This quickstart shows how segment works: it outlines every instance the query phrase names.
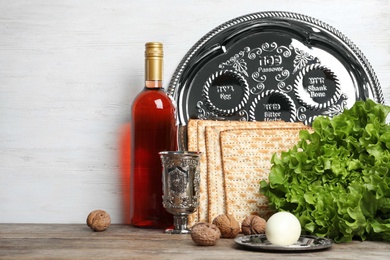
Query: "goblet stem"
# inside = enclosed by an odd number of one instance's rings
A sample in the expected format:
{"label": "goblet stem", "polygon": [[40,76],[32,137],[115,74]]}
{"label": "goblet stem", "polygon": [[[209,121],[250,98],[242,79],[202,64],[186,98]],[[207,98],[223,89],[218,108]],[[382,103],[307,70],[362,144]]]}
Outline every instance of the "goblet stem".
{"label": "goblet stem", "polygon": [[186,215],[174,215],[174,228],[172,229],[168,229],[164,232],[166,233],[173,234],[188,234],[192,232],[188,229],[188,216]]}

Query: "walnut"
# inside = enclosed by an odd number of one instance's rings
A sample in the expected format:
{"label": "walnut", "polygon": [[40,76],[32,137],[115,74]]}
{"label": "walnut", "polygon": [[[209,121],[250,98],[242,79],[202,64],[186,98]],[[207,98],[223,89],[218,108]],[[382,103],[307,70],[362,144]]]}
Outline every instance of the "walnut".
{"label": "walnut", "polygon": [[214,224],[220,229],[221,233],[221,237],[226,238],[233,238],[239,234],[240,230],[240,226],[239,222],[235,219],[233,215],[227,214],[222,214],[214,218],[214,219],[212,223]]}
{"label": "walnut", "polygon": [[244,235],[259,234],[265,234],[266,220],[256,215],[249,215],[251,216],[247,216],[243,221],[241,227],[244,234]]}
{"label": "walnut", "polygon": [[221,235],[220,231],[216,225],[209,223],[199,222],[194,225],[191,230],[191,237],[194,242],[198,245],[203,246],[211,246],[216,244],[216,243],[219,239]]}
{"label": "walnut", "polygon": [[103,210],[93,210],[88,216],[86,221],[88,226],[94,231],[103,231],[107,229],[111,223],[111,219],[109,214]]}

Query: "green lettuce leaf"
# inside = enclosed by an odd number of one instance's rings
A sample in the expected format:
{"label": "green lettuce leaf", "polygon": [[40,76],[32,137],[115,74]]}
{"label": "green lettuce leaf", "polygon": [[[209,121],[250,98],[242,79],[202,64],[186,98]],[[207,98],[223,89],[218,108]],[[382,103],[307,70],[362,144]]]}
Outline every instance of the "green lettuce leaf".
{"label": "green lettuce leaf", "polygon": [[355,239],[362,240],[379,240],[390,241],[390,126],[386,122],[386,118],[390,112],[390,106],[378,104],[371,100],[355,102],[352,108],[332,118],[321,116],[314,119],[311,132],[304,130],[300,132],[300,140],[293,148],[278,155],[274,155],[271,160],[272,165],[268,181],[260,182],[260,192],[268,197],[270,207],[278,211],[288,211],[294,214],[300,221],[304,232],[322,237],[332,238],[336,242],[348,242]]}

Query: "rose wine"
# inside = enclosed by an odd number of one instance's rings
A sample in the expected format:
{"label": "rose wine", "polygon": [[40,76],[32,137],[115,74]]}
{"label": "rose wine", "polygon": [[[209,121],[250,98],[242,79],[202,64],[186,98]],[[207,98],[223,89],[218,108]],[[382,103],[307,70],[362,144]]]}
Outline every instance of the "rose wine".
{"label": "rose wine", "polygon": [[161,228],[167,228],[173,224],[173,216],[164,209],[162,202],[162,164],[159,156],[159,152],[176,150],[176,131],[175,108],[171,100],[162,88],[162,68],[163,52],[161,43],[147,43],[145,54],[145,87],[134,100],[132,108],[132,120],[131,124],[132,140],[132,157],[131,190],[131,224],[138,227]]}

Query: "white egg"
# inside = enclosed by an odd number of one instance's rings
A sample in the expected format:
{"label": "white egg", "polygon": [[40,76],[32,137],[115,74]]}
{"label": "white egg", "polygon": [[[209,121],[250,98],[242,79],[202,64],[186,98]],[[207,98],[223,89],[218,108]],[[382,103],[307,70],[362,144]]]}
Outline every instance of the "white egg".
{"label": "white egg", "polygon": [[299,220],[292,214],[288,212],[279,212],[272,215],[268,220],[266,224],[265,235],[266,233],[267,240],[271,243],[275,245],[281,246],[285,246],[293,244],[298,241],[301,234],[301,226]]}

